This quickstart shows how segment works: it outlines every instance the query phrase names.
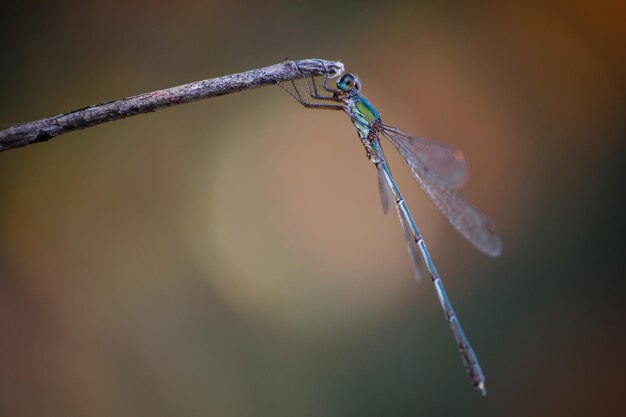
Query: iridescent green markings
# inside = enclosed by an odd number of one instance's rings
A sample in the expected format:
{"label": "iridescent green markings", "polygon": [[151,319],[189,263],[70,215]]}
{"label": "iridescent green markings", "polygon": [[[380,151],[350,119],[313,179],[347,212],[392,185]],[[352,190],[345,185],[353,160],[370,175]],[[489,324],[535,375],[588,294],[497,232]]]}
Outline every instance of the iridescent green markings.
{"label": "iridescent green markings", "polygon": [[421,272],[424,268],[434,285],[440,303],[453,334],[464,366],[475,388],[486,395],[485,379],[476,355],[462,329],[425,242],[411,215],[407,206],[392,176],[380,145],[379,135],[383,135],[396,147],[414,179],[452,225],[471,243],[482,252],[493,257],[500,256],[502,249],[502,243],[493,223],[453,190],[463,185],[467,178],[466,162],[461,151],[454,147],[443,143],[408,135],[395,128],[383,124],[380,114],[361,93],[361,83],[355,75],[348,73],[340,77],[334,89],[327,86],[329,75],[325,76],[323,86],[324,94],[320,94],[315,79],[303,76],[311,101],[305,100],[293,81],[294,93],[280,86],[307,108],[345,111],[349,116],[366,151],[367,157],[377,168],[380,192],[383,211],[387,213],[391,195],[402,226],[416,278],[421,282]]}

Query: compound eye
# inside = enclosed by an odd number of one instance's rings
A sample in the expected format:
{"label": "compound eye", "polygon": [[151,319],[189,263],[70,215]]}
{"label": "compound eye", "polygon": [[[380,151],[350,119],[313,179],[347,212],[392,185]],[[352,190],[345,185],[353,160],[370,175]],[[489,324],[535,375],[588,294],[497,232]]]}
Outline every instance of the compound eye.
{"label": "compound eye", "polygon": [[345,91],[348,91],[355,87],[356,83],[356,78],[351,74],[346,74],[339,80],[338,85],[338,86],[341,90]]}

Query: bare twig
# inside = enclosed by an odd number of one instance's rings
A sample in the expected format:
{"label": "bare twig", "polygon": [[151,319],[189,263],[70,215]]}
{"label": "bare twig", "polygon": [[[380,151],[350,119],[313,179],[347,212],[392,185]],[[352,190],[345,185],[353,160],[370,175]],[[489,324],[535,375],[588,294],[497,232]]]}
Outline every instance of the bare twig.
{"label": "bare twig", "polygon": [[114,101],[97,104],[48,118],[22,124],[0,131],[0,152],[10,149],[48,140],[61,134],[107,122],[157,110],[163,108],[221,95],[228,94],[271,84],[297,79],[305,75],[320,75],[328,73],[333,77],[343,73],[343,64],[339,62],[314,59],[307,59],[298,61],[289,61],[262,68],[205,80],[142,94]]}

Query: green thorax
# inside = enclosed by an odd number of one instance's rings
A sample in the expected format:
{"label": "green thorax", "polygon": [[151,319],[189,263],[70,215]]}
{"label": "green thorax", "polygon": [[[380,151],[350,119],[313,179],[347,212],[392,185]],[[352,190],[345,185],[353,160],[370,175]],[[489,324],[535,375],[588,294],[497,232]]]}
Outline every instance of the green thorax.
{"label": "green thorax", "polygon": [[373,127],[380,122],[380,115],[374,107],[369,102],[365,97],[358,95],[349,99],[347,103],[347,110],[361,137],[366,138]]}

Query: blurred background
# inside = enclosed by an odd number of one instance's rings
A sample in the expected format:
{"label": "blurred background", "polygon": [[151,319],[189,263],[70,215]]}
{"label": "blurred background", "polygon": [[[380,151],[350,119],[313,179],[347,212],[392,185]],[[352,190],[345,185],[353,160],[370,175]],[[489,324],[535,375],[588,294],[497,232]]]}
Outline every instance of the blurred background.
{"label": "blurred background", "polygon": [[0,121],[4,128],[95,103],[281,62],[285,57],[338,59],[362,79],[364,92],[390,124],[405,131],[454,144],[465,152],[470,164],[470,180],[461,193],[497,224],[504,241],[504,254],[495,260],[483,256],[454,231],[412,180],[393,148],[386,146],[391,167],[432,252],[458,314],[485,370],[489,394],[484,399],[471,388],[431,284],[416,285],[397,216],[381,212],[375,172],[345,114],[305,110],[276,86],[229,95],[106,124],[0,154],[0,416],[615,416],[624,414],[625,335],[624,280],[626,273],[625,214],[625,152],[626,6],[618,1],[573,1],[506,3],[408,2],[170,2],[85,0],[80,2],[14,2],[3,7]]}

